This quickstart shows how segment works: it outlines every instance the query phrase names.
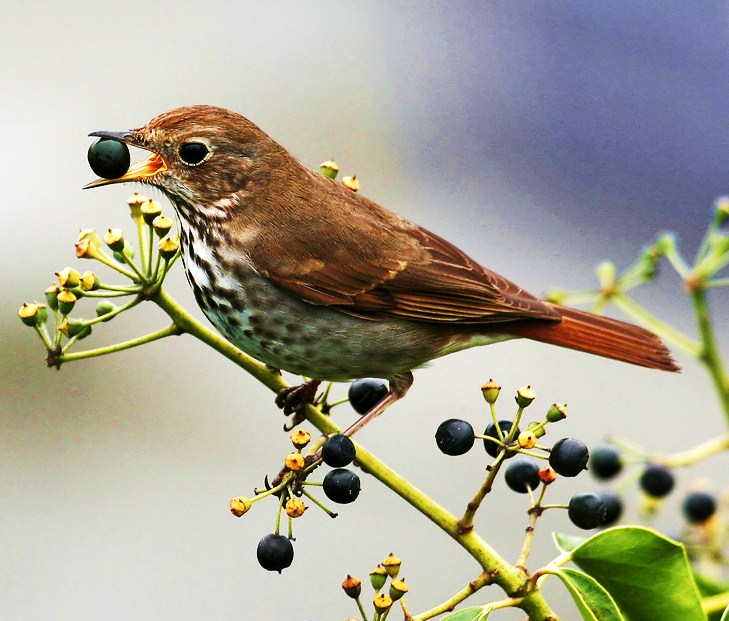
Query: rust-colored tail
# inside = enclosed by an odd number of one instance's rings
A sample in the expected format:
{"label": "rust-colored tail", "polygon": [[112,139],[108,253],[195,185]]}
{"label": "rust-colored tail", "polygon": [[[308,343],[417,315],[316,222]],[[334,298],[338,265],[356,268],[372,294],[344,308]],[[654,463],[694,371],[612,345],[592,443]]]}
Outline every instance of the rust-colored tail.
{"label": "rust-colored tail", "polygon": [[509,332],[535,340],[626,362],[645,367],[669,371],[679,371],[680,367],[676,364],[667,348],[659,338],[647,330],[624,322],[563,306],[553,305],[554,309],[563,317],[561,322],[532,321],[518,322],[509,328]]}

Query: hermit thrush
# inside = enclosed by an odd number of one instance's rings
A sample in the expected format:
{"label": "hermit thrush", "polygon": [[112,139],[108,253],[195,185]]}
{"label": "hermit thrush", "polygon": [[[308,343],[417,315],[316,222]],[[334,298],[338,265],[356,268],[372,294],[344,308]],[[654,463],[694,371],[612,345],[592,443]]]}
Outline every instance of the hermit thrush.
{"label": "hermit thrush", "polygon": [[362,420],[369,420],[405,394],[412,382],[411,371],[433,359],[465,348],[523,337],[652,368],[673,371],[678,369],[663,343],[649,331],[622,322],[542,301],[482,266],[442,238],[402,218],[301,163],[249,120],[229,110],[208,106],[190,106],[163,113],[139,129],[121,132],[99,131],[90,135],[116,139],[152,152],[118,179],[101,179],[88,186],[135,181],[158,187],[168,196],[178,214],[185,269],[199,306],[217,329],[236,346],[270,366],[319,380],[340,381],[373,376],[389,380],[390,391]]}

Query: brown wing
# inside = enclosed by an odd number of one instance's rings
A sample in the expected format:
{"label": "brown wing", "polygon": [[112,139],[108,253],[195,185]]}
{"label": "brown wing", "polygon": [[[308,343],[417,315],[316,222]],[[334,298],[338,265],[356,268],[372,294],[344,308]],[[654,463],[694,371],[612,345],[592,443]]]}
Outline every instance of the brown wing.
{"label": "brown wing", "polygon": [[485,269],[444,239],[388,211],[365,198],[326,180],[315,195],[323,197],[315,209],[299,209],[295,202],[303,197],[291,197],[292,207],[287,215],[288,228],[276,227],[277,235],[260,238],[250,250],[250,257],[259,272],[288,292],[312,304],[331,306],[343,312],[374,320],[393,317],[432,322],[490,323],[529,318],[560,320],[560,315],[547,304],[505,279]]}

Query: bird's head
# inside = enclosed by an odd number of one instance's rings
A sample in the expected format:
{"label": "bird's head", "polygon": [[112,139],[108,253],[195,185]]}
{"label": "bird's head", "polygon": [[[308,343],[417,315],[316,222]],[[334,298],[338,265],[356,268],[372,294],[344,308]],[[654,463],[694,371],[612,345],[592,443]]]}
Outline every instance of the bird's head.
{"label": "bird's head", "polygon": [[281,158],[290,158],[289,154],[255,125],[242,116],[225,109],[201,105],[178,108],[157,116],[142,127],[127,131],[97,131],[89,135],[117,140],[150,152],[148,159],[131,166],[125,174],[115,179],[99,179],[85,186],[87,188],[117,183],[140,182],[160,188],[176,206],[182,217],[194,215],[212,217],[233,211],[258,187],[266,184],[270,173],[286,163]]}

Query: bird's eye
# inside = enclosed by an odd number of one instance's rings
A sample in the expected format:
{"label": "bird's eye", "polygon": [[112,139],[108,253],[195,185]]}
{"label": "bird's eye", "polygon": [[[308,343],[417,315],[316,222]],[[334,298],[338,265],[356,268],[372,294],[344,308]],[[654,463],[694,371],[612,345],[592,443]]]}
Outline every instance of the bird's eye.
{"label": "bird's eye", "polygon": [[187,165],[196,165],[201,163],[205,159],[209,152],[208,146],[200,142],[189,142],[182,145],[179,150],[179,156]]}

